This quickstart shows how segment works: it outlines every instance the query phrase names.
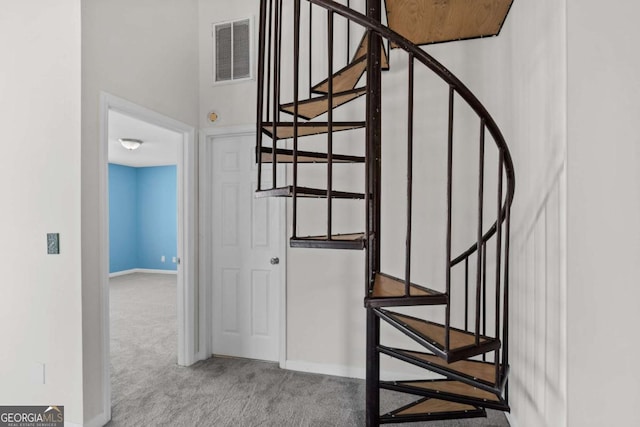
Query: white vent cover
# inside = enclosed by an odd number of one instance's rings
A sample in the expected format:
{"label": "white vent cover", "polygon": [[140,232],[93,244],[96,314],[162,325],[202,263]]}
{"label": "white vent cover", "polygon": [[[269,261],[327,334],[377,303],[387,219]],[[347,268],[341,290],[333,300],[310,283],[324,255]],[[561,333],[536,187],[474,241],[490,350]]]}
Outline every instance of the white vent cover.
{"label": "white vent cover", "polygon": [[213,25],[213,36],[214,66],[213,75],[215,83],[249,79],[252,78],[252,20],[250,18],[231,22],[218,23]]}

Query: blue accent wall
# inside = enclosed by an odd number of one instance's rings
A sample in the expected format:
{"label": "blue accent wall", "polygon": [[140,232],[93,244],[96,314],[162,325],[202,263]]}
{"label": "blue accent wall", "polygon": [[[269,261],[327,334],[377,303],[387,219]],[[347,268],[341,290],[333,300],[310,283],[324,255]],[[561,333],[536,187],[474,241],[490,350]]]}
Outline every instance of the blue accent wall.
{"label": "blue accent wall", "polygon": [[[176,167],[172,166],[138,168],[137,186],[138,190],[138,222],[137,226],[138,234],[139,256],[138,260],[139,268],[176,270],[177,265],[172,262],[172,258],[177,256],[177,232]],[[166,257],[165,263],[161,263],[161,255]]]}
{"label": "blue accent wall", "polygon": [[[177,173],[176,166],[167,166],[135,168],[113,164],[109,164],[109,204],[110,226],[110,273],[137,268],[167,270],[176,270],[178,266],[171,261],[177,255]],[[161,262],[161,256],[165,256],[165,263]]]}

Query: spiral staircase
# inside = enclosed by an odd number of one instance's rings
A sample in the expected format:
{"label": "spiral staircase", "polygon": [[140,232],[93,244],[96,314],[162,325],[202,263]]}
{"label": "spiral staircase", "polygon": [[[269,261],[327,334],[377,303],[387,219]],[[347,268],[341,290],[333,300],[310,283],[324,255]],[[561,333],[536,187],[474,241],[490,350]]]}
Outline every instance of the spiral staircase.
{"label": "spiral staircase", "polygon": [[[258,75],[257,145],[256,149],[258,176],[256,197],[290,197],[292,213],[291,247],[354,250],[364,250],[366,278],[364,300],[367,316],[366,425],[480,417],[486,416],[486,408],[509,412],[508,393],[509,246],[510,210],[514,194],[514,167],[502,133],[484,106],[460,80],[419,46],[498,35],[513,0],[367,0],[363,11],[357,11],[356,0],[337,2],[329,0],[261,0]],[[383,191],[382,156],[384,144],[406,144],[406,184],[398,191],[406,194],[406,213],[403,278],[383,272],[382,206],[385,202]],[[446,218],[443,222],[443,283],[435,283],[432,288],[414,282],[410,275],[420,254],[412,253],[417,237],[413,226],[424,219],[414,213],[413,200],[426,185],[444,186]],[[447,91],[442,140],[434,142],[432,135],[417,135],[415,105],[424,92],[417,90],[416,79],[427,71]],[[390,64],[402,64],[397,73],[406,73],[406,135],[383,141],[382,72],[395,73]],[[436,183],[414,183],[415,168],[422,164],[414,154],[414,142],[424,143],[423,139],[446,146],[446,171]],[[311,199],[323,199],[327,219],[324,233],[309,236],[300,232],[301,205]],[[336,203],[340,199],[351,200],[364,214],[364,230],[336,234]],[[472,199],[461,203],[454,190],[471,186],[455,177],[454,152],[464,151],[477,167]],[[413,380],[381,381],[381,354],[425,371],[423,378]],[[364,167],[364,188],[361,192],[338,190],[335,166],[339,164]],[[460,252],[455,249],[459,234],[453,212],[473,212],[473,236]],[[410,403],[394,410],[381,412],[381,390],[388,390],[410,396]],[[381,324],[392,327],[413,343],[407,348],[391,347],[381,342]],[[334,139],[352,132],[351,143],[361,141],[362,154],[334,153]],[[301,185],[312,164],[323,168],[327,184],[320,188]],[[364,120],[348,121],[334,120],[339,109],[364,103]],[[471,120],[462,126],[478,129],[476,135],[461,146],[453,134],[457,124]],[[276,182],[277,165],[288,165],[290,182]],[[458,103],[473,114],[459,114]],[[324,70],[324,79],[313,75],[319,68]],[[303,146],[307,145],[324,148],[313,150]]]}

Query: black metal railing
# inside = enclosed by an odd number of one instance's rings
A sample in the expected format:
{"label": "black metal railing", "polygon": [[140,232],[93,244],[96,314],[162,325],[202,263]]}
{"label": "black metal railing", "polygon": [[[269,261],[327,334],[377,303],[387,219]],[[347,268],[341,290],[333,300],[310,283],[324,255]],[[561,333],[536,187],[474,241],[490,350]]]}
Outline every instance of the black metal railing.
{"label": "black metal railing", "polygon": [[[445,329],[444,352],[451,350],[452,310],[452,292],[464,292],[464,322],[460,327],[475,335],[475,346],[480,345],[486,336],[502,340],[501,353],[495,351],[496,384],[505,380],[508,364],[508,321],[510,210],[514,195],[515,181],[513,162],[503,135],[494,120],[480,101],[463,83],[438,61],[410,41],[382,24],[380,16],[367,16],[350,8],[349,0],[344,4],[329,0],[308,0],[308,75],[309,96],[312,98],[314,57],[326,53],[327,88],[326,93],[326,167],[327,239],[331,239],[333,231],[334,167],[334,78],[336,54],[334,35],[336,18],[345,19],[347,27],[346,57],[349,64],[351,34],[356,30],[367,34],[367,142],[365,150],[366,255],[367,293],[371,290],[380,266],[380,246],[381,152],[380,91],[381,47],[384,41],[404,52],[408,57],[406,219],[404,296],[411,296],[411,266],[413,231],[414,167],[414,129],[416,89],[415,78],[416,62],[432,71],[446,86],[448,91],[446,143],[447,148],[446,197],[446,238],[445,293],[447,300],[444,324]],[[258,190],[262,188],[263,127],[268,126],[272,136],[271,159],[273,188],[277,188],[276,171],[278,164],[278,127],[282,126],[280,111],[282,83],[282,41],[283,25],[282,0],[263,0],[260,15],[257,154],[258,158]],[[477,222],[473,244],[457,255],[453,255],[454,239],[454,161],[454,131],[457,123],[456,104],[460,101],[474,112],[480,124],[476,147],[478,155]],[[293,96],[292,175],[293,238],[298,233],[298,173],[299,117],[301,76],[300,45],[301,0],[293,0],[292,92]],[[487,144],[492,140],[498,153],[495,191],[487,187]],[[314,52],[316,32],[313,19],[326,13],[326,52]],[[491,227],[485,227],[486,217],[485,200],[490,192],[496,199],[496,217]],[[488,297],[488,267],[495,267],[494,299]],[[464,267],[464,286],[453,283],[453,270]],[[490,305],[495,314],[493,331],[488,330],[487,315]],[[489,254],[494,264],[488,266]],[[475,272],[470,271],[475,259]]]}

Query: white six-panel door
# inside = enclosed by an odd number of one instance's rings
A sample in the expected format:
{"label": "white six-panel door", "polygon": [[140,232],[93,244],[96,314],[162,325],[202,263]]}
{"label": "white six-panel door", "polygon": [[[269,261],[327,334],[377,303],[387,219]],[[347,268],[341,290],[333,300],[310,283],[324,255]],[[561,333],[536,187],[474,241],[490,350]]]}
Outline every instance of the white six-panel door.
{"label": "white six-panel door", "polygon": [[[281,306],[284,293],[284,277],[283,264],[277,262],[285,257],[282,252],[284,239],[284,201],[280,199],[253,197],[256,188],[255,135],[246,135],[210,137],[207,163],[212,167],[211,180],[211,254],[212,308],[213,354],[276,361],[280,359]],[[265,170],[263,185],[270,186],[271,175],[270,170]],[[279,181],[284,182],[284,171],[280,171]]]}

